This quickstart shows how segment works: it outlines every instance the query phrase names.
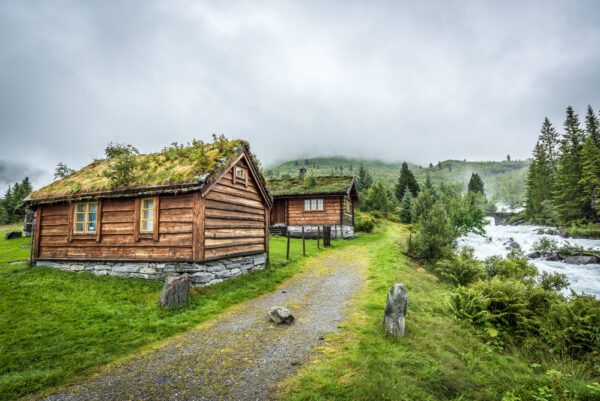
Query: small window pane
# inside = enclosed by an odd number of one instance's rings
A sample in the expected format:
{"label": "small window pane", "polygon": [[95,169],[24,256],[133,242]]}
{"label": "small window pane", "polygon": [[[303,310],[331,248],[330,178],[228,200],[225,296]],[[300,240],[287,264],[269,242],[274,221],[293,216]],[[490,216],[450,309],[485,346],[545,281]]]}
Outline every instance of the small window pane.
{"label": "small window pane", "polygon": [[97,210],[97,204],[95,203],[91,203],[89,204],[88,205],[88,212],[96,212]]}
{"label": "small window pane", "polygon": [[76,223],[75,226],[75,231],[78,232],[83,232],[84,230],[84,223],[82,222],[80,223]]}
{"label": "small window pane", "polygon": [[153,229],[153,223],[151,220],[147,220],[142,222],[142,231],[152,231]]}
{"label": "small window pane", "polygon": [[311,202],[311,210],[317,210],[317,201],[316,199],[312,199]]}
{"label": "small window pane", "polygon": [[85,204],[81,204],[81,203],[76,205],[76,212],[85,212]]}
{"label": "small window pane", "polygon": [[323,209],[323,199],[318,199],[318,205],[317,209],[320,211],[324,210]]}
{"label": "small window pane", "polygon": [[88,221],[91,222],[95,222],[96,220],[96,213],[88,213]]}
{"label": "small window pane", "polygon": [[153,207],[153,199],[144,199],[143,202],[143,209],[152,209]]}
{"label": "small window pane", "polygon": [[241,168],[236,168],[236,176],[240,178],[244,178],[245,176],[245,170]]}
{"label": "small window pane", "polygon": [[305,211],[309,211],[310,209],[310,200],[305,200]]}
{"label": "small window pane", "polygon": [[145,220],[152,220],[153,216],[153,210],[149,209],[151,210],[143,210],[142,219]]}
{"label": "small window pane", "polygon": [[84,215],[86,214],[82,213],[76,213],[75,216],[75,221],[78,222],[84,222]]}
{"label": "small window pane", "polygon": [[90,232],[95,232],[96,230],[96,223],[94,222],[88,222],[87,227],[87,231]]}

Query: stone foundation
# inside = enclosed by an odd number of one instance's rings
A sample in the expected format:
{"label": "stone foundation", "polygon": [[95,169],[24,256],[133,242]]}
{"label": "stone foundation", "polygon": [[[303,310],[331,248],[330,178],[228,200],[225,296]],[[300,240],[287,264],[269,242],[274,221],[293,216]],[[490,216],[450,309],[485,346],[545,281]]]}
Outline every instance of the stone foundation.
{"label": "stone foundation", "polygon": [[221,282],[226,279],[238,276],[256,270],[265,269],[265,256],[261,254],[248,256],[239,257],[204,263],[157,263],[135,262],[83,262],[75,261],[71,262],[61,261],[62,262],[38,260],[35,264],[76,272],[89,272],[99,275],[103,275],[164,281],[165,277],[188,274],[193,287],[205,286]]}
{"label": "stone foundation", "polygon": [[[344,226],[336,225],[331,225],[331,239],[344,238],[352,238],[354,235],[354,230],[353,226],[349,226],[345,225]],[[322,229],[323,226],[312,225],[298,226],[293,226],[291,225],[286,228],[292,233],[301,233],[303,226],[306,233],[316,233],[319,227]]]}

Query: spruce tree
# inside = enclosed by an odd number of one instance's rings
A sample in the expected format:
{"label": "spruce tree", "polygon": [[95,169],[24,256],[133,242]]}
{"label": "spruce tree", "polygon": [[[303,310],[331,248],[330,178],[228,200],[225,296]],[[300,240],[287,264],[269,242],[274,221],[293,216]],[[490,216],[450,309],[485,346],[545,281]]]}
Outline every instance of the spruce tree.
{"label": "spruce tree", "polygon": [[600,123],[593,110],[591,106],[592,105],[588,105],[587,114],[585,119],[586,125],[586,132],[587,136],[591,138],[593,142],[596,147],[600,148]]}
{"label": "spruce tree", "polygon": [[398,182],[395,188],[395,194],[397,199],[401,202],[404,195],[404,192],[408,189],[415,198],[419,191],[419,185],[414,176],[412,172],[408,167],[407,163],[403,161],[400,174]]}
{"label": "spruce tree", "polygon": [[368,191],[367,200],[368,207],[372,210],[377,210],[386,213],[391,209],[391,203],[388,197],[387,189],[386,188],[382,181],[378,181],[378,182],[372,185]]}
{"label": "spruce tree", "polygon": [[573,108],[569,106],[566,112],[566,119],[564,125],[565,132],[561,141],[560,154],[558,159],[559,165],[557,172],[555,189],[554,194],[556,211],[562,224],[568,224],[582,221],[591,214],[591,209],[589,203],[581,196],[583,193],[583,186],[580,182],[583,167],[582,152],[584,135],[580,127],[578,115],[574,113]]}
{"label": "spruce tree", "polygon": [[413,199],[412,193],[409,191],[405,191],[404,195],[400,203],[401,209],[399,213],[399,217],[402,223],[408,224],[411,223],[411,207]]}
{"label": "spruce tree", "polygon": [[468,191],[471,192],[484,194],[484,185],[483,181],[479,175],[478,173],[472,173],[471,179],[470,180],[468,184]]}
{"label": "spruce tree", "polygon": [[590,136],[585,140],[582,152],[583,163],[582,170],[582,175],[580,183],[583,187],[583,201],[588,203],[593,212],[593,214],[589,217],[596,222],[600,221],[600,149],[595,144],[593,138]]}

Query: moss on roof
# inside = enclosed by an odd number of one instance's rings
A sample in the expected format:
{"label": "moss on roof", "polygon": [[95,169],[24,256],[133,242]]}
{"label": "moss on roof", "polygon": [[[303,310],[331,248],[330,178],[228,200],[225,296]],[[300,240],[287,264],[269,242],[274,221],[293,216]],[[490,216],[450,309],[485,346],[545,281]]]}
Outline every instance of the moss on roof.
{"label": "moss on roof", "polygon": [[131,156],[135,160],[132,164],[131,174],[126,185],[115,187],[109,176],[111,172],[116,168],[117,158],[96,160],[87,166],[65,178],[54,182],[30,194],[30,200],[39,200],[59,198],[66,198],[93,193],[124,191],[129,189],[169,184],[174,185],[205,182],[210,175],[215,173],[226,166],[237,156],[244,146],[248,147],[247,141],[239,140],[229,140],[223,137],[214,136],[212,144],[197,140],[186,146],[174,143],[161,152],[144,155],[135,155]]}
{"label": "moss on roof", "polygon": [[268,181],[268,189],[273,196],[290,196],[314,194],[340,194],[348,192],[353,179],[353,176],[322,176],[316,177],[306,176],[305,178],[273,179]]}

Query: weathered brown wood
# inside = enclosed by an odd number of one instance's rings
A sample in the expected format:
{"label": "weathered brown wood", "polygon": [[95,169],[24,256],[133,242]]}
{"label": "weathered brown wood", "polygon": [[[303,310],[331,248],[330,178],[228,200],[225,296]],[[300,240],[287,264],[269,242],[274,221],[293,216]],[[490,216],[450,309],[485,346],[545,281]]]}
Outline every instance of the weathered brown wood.
{"label": "weathered brown wood", "polygon": [[100,199],[97,203],[96,225],[96,241],[99,242],[101,241],[102,218],[102,204],[104,203]]}
{"label": "weathered brown wood", "polygon": [[233,188],[229,186],[221,185],[219,184],[213,188],[213,192],[231,195],[260,202],[262,197],[258,194],[253,193],[244,189]]}
{"label": "weathered brown wood", "polygon": [[264,222],[264,217],[260,216],[251,215],[245,214],[228,214],[224,213],[220,214],[210,212],[212,213],[207,213],[207,218],[218,220],[226,220],[247,221],[251,221]]}
{"label": "weathered brown wood", "polygon": [[[53,215],[47,216],[43,215],[42,217],[43,225],[56,224],[63,224],[68,225],[69,223],[69,217],[68,213],[63,215]],[[45,205],[44,204],[43,208],[49,207]]]}
{"label": "weathered brown wood", "polygon": [[184,209],[169,209],[161,210],[159,218],[163,221],[175,220],[192,221],[193,217],[193,208],[186,208]]}
{"label": "weathered brown wood", "polygon": [[138,242],[137,241],[139,240],[140,228],[140,222],[141,204],[141,200],[140,198],[136,198],[134,202],[135,207],[134,208],[134,216],[133,225],[134,241]]}
{"label": "weathered brown wood", "polygon": [[340,226],[343,224],[344,206],[344,198],[342,197],[340,197],[340,218],[339,222]]}
{"label": "weathered brown wood", "polygon": [[112,246],[98,245],[93,241],[88,245],[70,245],[66,247],[64,245],[48,246],[40,246],[40,259],[49,258],[71,258],[94,259],[101,259],[112,260],[137,258],[142,259],[191,259],[192,253],[192,246],[153,246],[143,247],[138,245],[120,246]]}
{"label": "weathered brown wood", "polygon": [[193,260],[198,261],[202,260],[204,257],[204,229],[203,224],[205,219],[204,216],[204,200],[202,197],[200,192],[195,192],[193,196],[193,236],[192,240],[193,248]]}
{"label": "weathered brown wood", "polygon": [[209,208],[211,209],[206,209],[206,217],[213,217],[217,218],[222,217],[246,217],[250,218],[259,219],[256,221],[260,221],[264,220],[264,214],[253,213],[249,213],[245,211],[238,211],[219,209],[215,209]]}
{"label": "weathered brown wood", "polygon": [[264,238],[264,229],[260,228],[254,229],[226,228],[228,229],[206,229],[205,234],[206,238],[238,238],[243,237]]}
{"label": "weathered brown wood", "polygon": [[40,252],[41,227],[43,215],[43,211],[42,213],[43,208],[42,206],[38,206],[37,208],[36,215],[35,238],[34,251],[34,259],[35,259],[39,258]]}
{"label": "weathered brown wood", "polygon": [[258,244],[262,244],[264,249],[264,238],[260,237],[256,238],[246,237],[248,238],[239,238],[231,239],[227,238],[223,239],[219,239],[205,238],[205,249],[223,248],[227,247],[236,246],[242,246]]}
{"label": "weathered brown wood", "polygon": [[233,228],[237,227],[250,228],[262,228],[264,225],[264,221],[260,221],[241,219],[223,219],[211,218],[207,218],[205,223],[207,228]]}
{"label": "weathered brown wood", "polygon": [[73,232],[73,228],[74,222],[73,223],[75,203],[71,203],[69,209],[68,222],[67,241],[70,242],[72,241]]}
{"label": "weathered brown wood", "polygon": [[270,218],[270,214],[268,208],[268,206],[265,206],[265,225],[264,229],[265,247],[265,251],[267,254],[267,262],[269,261],[270,251],[270,246],[269,241],[270,243],[269,232],[269,226],[270,226],[269,222]]}
{"label": "weathered brown wood", "polygon": [[160,210],[160,197],[155,195],[154,199],[153,220],[153,240],[155,241],[159,241],[160,226],[160,222],[159,218],[160,214],[159,212]]}
{"label": "weathered brown wood", "polygon": [[206,209],[217,210],[233,211],[238,212],[243,212],[262,216],[264,213],[264,208],[260,208],[260,209],[252,207],[248,207],[240,205],[233,203],[227,203],[210,199],[206,199],[205,203]]}
{"label": "weathered brown wood", "polygon": [[262,202],[255,200],[248,199],[239,197],[239,196],[221,193],[219,192],[212,192],[207,195],[207,199],[211,199],[234,204],[252,207],[262,210],[264,206]]}
{"label": "weathered brown wood", "polygon": [[236,246],[226,248],[208,249],[205,252],[205,260],[212,260],[216,259],[234,257],[243,255],[256,254],[263,252],[263,244],[255,244],[257,245],[243,246],[244,247]]}

